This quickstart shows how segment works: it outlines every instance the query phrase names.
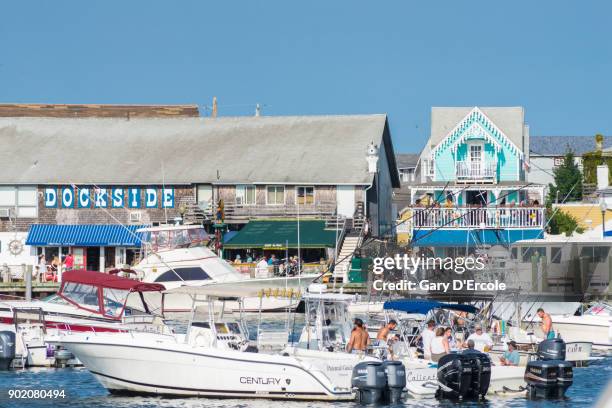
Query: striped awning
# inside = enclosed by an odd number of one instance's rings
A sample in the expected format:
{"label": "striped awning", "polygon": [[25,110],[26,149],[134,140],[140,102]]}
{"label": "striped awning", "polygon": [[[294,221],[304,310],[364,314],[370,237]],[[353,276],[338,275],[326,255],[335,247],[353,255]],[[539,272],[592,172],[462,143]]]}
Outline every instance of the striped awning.
{"label": "striped awning", "polygon": [[112,246],[139,247],[141,244],[141,233],[136,233],[136,230],[143,227],[142,225],[131,225],[127,226],[121,225],[67,225],[35,224],[30,227],[26,241],[26,245],[41,246]]}

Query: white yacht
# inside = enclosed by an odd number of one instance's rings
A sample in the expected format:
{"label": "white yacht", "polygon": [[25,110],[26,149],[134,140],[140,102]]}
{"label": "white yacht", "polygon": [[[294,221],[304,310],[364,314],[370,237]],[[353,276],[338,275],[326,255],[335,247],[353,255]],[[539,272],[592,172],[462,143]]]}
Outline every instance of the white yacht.
{"label": "white yacht", "polygon": [[[194,309],[186,334],[157,333],[133,331],[128,333],[64,333],[56,338],[56,342],[71,351],[110,392],[150,393],[160,395],[202,396],[242,398],[267,398],[291,400],[352,400],[354,396],[351,386],[351,375],[355,364],[372,358],[346,353],[334,354],[312,350],[306,353],[294,352],[290,347],[281,353],[264,353],[248,341],[248,330],[241,320],[225,317],[222,307],[218,317],[213,306]],[[220,297],[238,297],[247,294],[253,297],[264,288],[254,281],[250,288],[232,289],[230,285],[222,285],[214,289],[208,286],[192,287],[182,287],[168,291],[168,295],[179,293],[192,297],[192,303],[197,303],[197,297],[205,296],[208,302],[213,302]]]}
{"label": "white yacht", "polygon": [[[169,290],[184,286],[197,286],[233,282],[238,285],[254,278],[241,273],[206,246],[210,239],[203,227],[195,225],[166,225],[139,229],[137,233],[142,234],[142,259],[134,268],[143,282],[161,283]],[[261,305],[259,298],[245,298],[242,307],[244,312],[270,311],[284,311],[298,306],[298,300],[271,296],[266,298]],[[190,312],[193,306],[190,296],[175,293],[164,301],[164,312]],[[277,280],[280,286],[302,291],[317,275],[304,275],[299,277],[275,278],[271,277],[267,280]],[[227,302],[226,307],[231,310],[238,310],[238,302]]]}

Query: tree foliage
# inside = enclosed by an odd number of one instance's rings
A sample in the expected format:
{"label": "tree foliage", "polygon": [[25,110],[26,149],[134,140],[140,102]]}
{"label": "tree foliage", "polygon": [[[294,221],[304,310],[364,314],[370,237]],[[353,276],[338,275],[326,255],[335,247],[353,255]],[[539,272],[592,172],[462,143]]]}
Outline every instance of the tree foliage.
{"label": "tree foliage", "polygon": [[565,155],[564,160],[562,165],[555,168],[553,172],[555,184],[549,184],[549,201],[554,203],[557,199],[561,202],[570,201],[578,201],[582,200],[582,194],[583,190],[582,185],[582,174],[577,164],[575,163],[574,154],[571,150],[568,150]]}

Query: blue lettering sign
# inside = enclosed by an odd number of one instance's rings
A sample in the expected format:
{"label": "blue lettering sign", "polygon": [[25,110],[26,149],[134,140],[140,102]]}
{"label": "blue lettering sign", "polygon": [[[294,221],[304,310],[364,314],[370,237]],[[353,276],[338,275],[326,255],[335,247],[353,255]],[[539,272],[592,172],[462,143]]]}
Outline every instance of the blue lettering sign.
{"label": "blue lettering sign", "polygon": [[136,188],[130,188],[129,191],[129,207],[132,208],[139,208],[140,206],[140,189]]}
{"label": "blue lettering sign", "polygon": [[147,208],[153,208],[157,207],[157,189],[153,188],[147,188],[146,191],[146,200],[145,204]]}
{"label": "blue lettering sign", "polygon": [[74,206],[74,190],[70,187],[64,187],[62,190],[62,207],[65,208],[73,208]]}
{"label": "blue lettering sign", "polygon": [[124,205],[124,192],[123,188],[114,188],[112,191],[112,207],[115,208],[122,208]]}
{"label": "blue lettering sign", "polygon": [[107,189],[105,188],[99,188],[95,190],[95,199],[94,206],[98,208],[105,208],[108,206],[107,193]]}
{"label": "blue lettering sign", "polygon": [[54,188],[46,188],[45,191],[45,207],[49,208],[53,208],[57,207],[57,190]]}
{"label": "blue lettering sign", "polygon": [[78,191],[78,207],[81,208],[89,208],[90,206],[90,189],[88,188],[79,188]]}
{"label": "blue lettering sign", "polygon": [[174,189],[172,188],[164,188],[162,191],[162,208],[173,208],[174,206]]}

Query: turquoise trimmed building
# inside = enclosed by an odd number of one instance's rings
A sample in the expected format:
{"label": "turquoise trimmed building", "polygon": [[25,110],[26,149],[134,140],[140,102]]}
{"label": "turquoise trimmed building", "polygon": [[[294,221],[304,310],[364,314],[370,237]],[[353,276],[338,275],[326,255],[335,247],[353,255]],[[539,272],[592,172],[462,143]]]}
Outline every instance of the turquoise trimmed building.
{"label": "turquoise trimmed building", "polygon": [[507,245],[519,239],[530,239],[542,236],[545,220],[544,204],[545,186],[529,183],[529,128],[524,120],[524,109],[520,107],[457,108],[433,107],[431,118],[431,135],[421,154],[417,171],[418,182],[410,187],[412,200],[411,237],[414,246],[444,247],[474,247],[500,244]]}

